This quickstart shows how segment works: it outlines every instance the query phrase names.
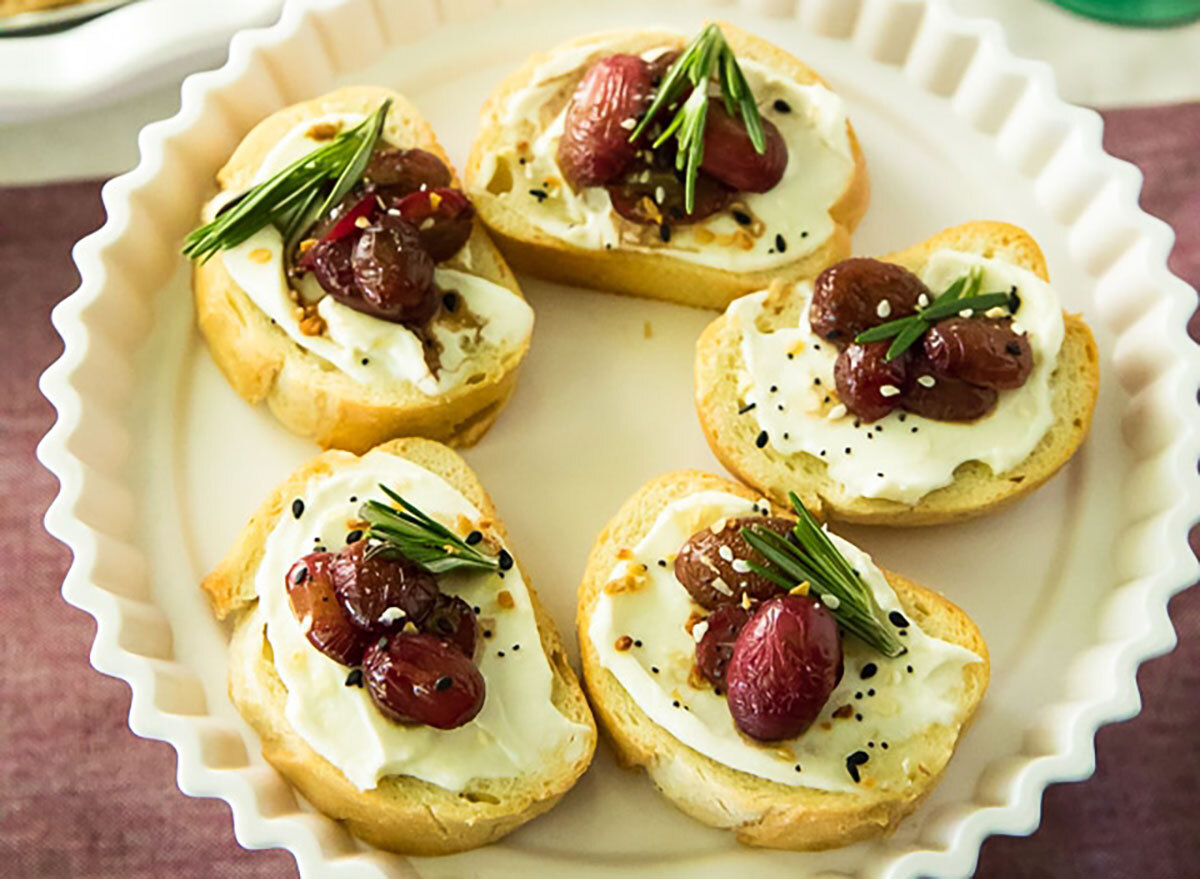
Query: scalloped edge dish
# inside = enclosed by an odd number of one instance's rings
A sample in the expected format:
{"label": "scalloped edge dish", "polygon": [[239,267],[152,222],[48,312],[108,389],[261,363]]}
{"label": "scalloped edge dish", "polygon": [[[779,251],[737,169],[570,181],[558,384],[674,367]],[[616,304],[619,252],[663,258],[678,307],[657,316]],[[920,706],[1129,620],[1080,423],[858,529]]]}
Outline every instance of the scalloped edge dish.
{"label": "scalloped edge dish", "polygon": [[[973,870],[981,843],[991,834],[1029,834],[1038,824],[1042,792],[1051,783],[1086,778],[1094,769],[1094,735],[1100,726],[1138,712],[1137,665],[1175,645],[1166,602],[1200,575],[1200,566],[1187,545],[1188,529],[1200,519],[1200,439],[1194,407],[1200,380],[1200,351],[1185,334],[1197,294],[1166,268],[1174,233],[1137,207],[1142,177],[1135,167],[1103,153],[1099,115],[1061,102],[1049,66],[1012,57],[997,24],[957,17],[939,0],[743,0],[748,12],[793,18],[806,32],[851,43],[865,58],[897,68],[911,86],[946,102],[968,127],[992,138],[998,159],[1032,182],[1037,199],[1064,233],[1072,260],[1094,281],[1090,318],[1115,339],[1105,379],[1121,386],[1120,430],[1130,471],[1121,486],[1124,516],[1111,548],[1116,585],[1100,609],[1098,633],[1064,673],[1064,696],[1023,722],[1019,755],[990,759],[971,791],[909,844],[894,844],[849,875],[895,879],[965,876]],[[178,785],[186,795],[219,797],[231,805],[237,840],[248,848],[282,847],[293,853],[303,876],[391,876],[415,874],[403,860],[354,846],[333,822],[315,813],[284,807],[287,783],[263,764],[247,764],[238,730],[210,713],[196,677],[172,652],[171,627],[153,598],[145,556],[136,544],[137,504],[122,474],[137,445],[126,421],[135,380],[130,354],[149,333],[151,298],[179,265],[176,239],[161,229],[187,228],[197,203],[190,145],[228,139],[277,107],[319,91],[335,74],[362,66],[390,46],[413,41],[441,24],[467,20],[483,11],[522,5],[520,0],[294,0],[272,27],[236,34],[224,67],[186,79],[179,113],[140,132],[140,164],[103,187],[107,223],[74,247],[82,284],[52,312],[65,352],[43,375],[39,386],[59,417],[38,448],[39,459],[60,481],[60,491],[45,515],[46,529],[74,552],[62,595],[98,622],[90,659],[97,670],[128,682],[133,692],[128,724],[137,735],[169,742],[178,752]],[[311,62],[280,80],[281,60],[299,54]],[[730,18],[735,0],[727,0],[718,11]]]}

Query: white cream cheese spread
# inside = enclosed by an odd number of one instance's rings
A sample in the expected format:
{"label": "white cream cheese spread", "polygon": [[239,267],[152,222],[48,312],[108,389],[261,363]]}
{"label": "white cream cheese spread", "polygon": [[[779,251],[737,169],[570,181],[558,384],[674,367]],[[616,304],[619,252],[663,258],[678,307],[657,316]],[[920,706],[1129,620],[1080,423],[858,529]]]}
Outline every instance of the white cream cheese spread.
{"label": "white cream cheese spread", "polygon": [[[455,293],[474,320],[467,322],[432,321],[426,330],[440,354],[436,376],[427,363],[421,339],[408,327],[356,311],[325,294],[310,274],[303,277],[298,290],[306,302],[317,301],[316,310],[326,327],[321,334],[307,334],[301,328],[301,312],[290,291],[284,265],[282,236],[270,225],[238,245],[219,254],[229,274],[246,295],[296,343],[365,386],[409,382],[429,397],[444,393],[471,379],[477,352],[514,350],[525,343],[532,330],[533,312],[526,302],[507,288],[469,272],[466,249],[435,270],[434,282],[438,290]],[[326,122],[349,127],[363,119],[359,114],[332,114],[304,121],[286,134],[267,154],[252,183],[259,183],[324,143],[310,135]],[[222,194],[214,204],[233,196]]]}
{"label": "white cream cheese spread", "polygon": [[320,653],[309,643],[287,600],[284,578],[292,563],[319,546],[334,550],[343,545],[361,503],[367,499],[387,500],[377,486],[382,482],[452,528],[460,515],[477,522],[482,514],[444,479],[404,459],[376,450],[356,462],[310,479],[299,499],[300,516],[287,509],[266,539],[255,582],[259,601],[254,612],[263,620],[277,671],[287,690],[286,718],[303,740],[361,789],[373,789],[385,775],[410,775],[452,791],[462,791],[473,778],[510,778],[538,771],[549,762],[578,759],[586,745],[591,730],[566,719],[552,703],[553,674],[542,647],[528,591],[517,566],[504,573],[454,573],[439,577],[439,588],[479,609],[480,628],[491,635],[481,638],[476,663],[486,683],[486,698],[479,715],[453,731],[393,723],[376,708],[365,689],[346,685],[349,669]]}
{"label": "white cream cheese spread", "polygon": [[[832,791],[851,791],[859,787],[846,770],[846,756],[861,750],[870,758],[860,768],[862,778],[873,777],[876,790],[905,782],[908,772],[901,744],[935,724],[956,723],[964,665],[982,660],[968,649],[930,636],[903,617],[901,604],[880,570],[862,550],[830,533],[830,539],[868,584],[883,611],[890,614],[909,652],[889,659],[852,637],[843,638],[844,674],[813,726],[794,739],[768,744],[753,743],[737,730],[723,695],[688,684],[695,656],[695,638],[684,627],[694,609],[690,596],[673,574],[673,557],[692,534],[722,519],[759,514],[766,506],[729,493],[709,490],[675,500],[661,512],[646,535],[612,573],[609,582],[623,580],[635,566],[645,565],[644,581],[637,589],[600,592],[587,632],[599,658],[649,718],[687,746],[731,768],[783,784]],[[635,645],[621,651],[615,644],[625,636]]]}
{"label": "white cream cheese spread", "polygon": [[767,290],[749,295],[730,304],[727,314],[740,330],[743,371],[739,377],[743,408],[754,406],[739,417],[753,418],[772,447],[783,454],[807,453],[827,464],[829,474],[849,495],[916,503],[922,496],[953,481],[956,468],[968,461],[981,461],[999,475],[1027,458],[1054,422],[1050,383],[1065,332],[1061,306],[1051,286],[1028,270],[999,259],[941,249],[930,256],[919,277],[937,294],[973,267],[983,271],[983,292],[1017,290],[1021,302],[1014,316],[1014,329],[1027,334],[1033,356],[1033,370],[1022,387],[1000,392],[996,407],[988,416],[969,422],[938,421],[896,411],[873,423],[861,423],[835,400],[833,372],[838,350],[810,331],[808,312],[813,288],[807,281],[796,284],[794,294],[804,298],[798,325],[763,331],[757,321],[769,296]]}
{"label": "white cream cheese spread", "polygon": [[[501,119],[496,152],[484,157],[478,176],[478,185],[509,201],[537,228],[571,245],[594,250],[613,249],[665,254],[687,262],[733,271],[763,270],[783,265],[822,246],[835,229],[829,211],[846,190],[856,170],[841,99],[822,85],[800,85],[788,76],[750,59],[738,59],[763,115],[778,127],[788,147],[788,164],[782,180],[767,193],[738,193],[735,203],[754,223],[740,225],[727,210],[696,224],[673,226],[669,243],[642,240],[615,213],[607,190],[603,186],[586,187],[576,193],[565,181],[555,158],[566,115],[566,106],[544,126],[538,124],[542,107],[562,89],[564,78],[606,55],[621,51],[620,44],[601,40],[554,51],[533,73],[528,84],[510,95]],[[660,48],[641,53],[649,61],[667,49]]]}

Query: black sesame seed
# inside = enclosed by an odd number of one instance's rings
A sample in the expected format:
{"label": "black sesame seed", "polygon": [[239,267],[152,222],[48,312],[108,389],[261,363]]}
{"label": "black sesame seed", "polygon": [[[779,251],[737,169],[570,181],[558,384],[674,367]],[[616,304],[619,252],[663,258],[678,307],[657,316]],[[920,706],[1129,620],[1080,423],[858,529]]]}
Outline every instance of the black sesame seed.
{"label": "black sesame seed", "polygon": [[747,413],[755,408],[757,404],[752,402],[745,405],[738,410],[739,415]]}
{"label": "black sesame seed", "polygon": [[363,674],[361,668],[355,668],[349,672],[344,685],[348,687],[352,686],[363,687]]}
{"label": "black sesame seed", "polygon": [[442,296],[443,305],[448,312],[453,313],[457,310],[458,304],[458,297],[456,293],[452,292],[448,292]]}
{"label": "black sesame seed", "polygon": [[802,231],[801,233],[801,237],[804,238],[808,237],[808,231]]}
{"label": "black sesame seed", "polygon": [[775,237],[775,246],[779,253],[785,252],[787,248],[787,244],[782,234],[777,234]]}
{"label": "black sesame seed", "polygon": [[468,545],[474,545],[478,543],[482,540],[483,536],[481,532],[477,530],[472,530],[466,537],[464,542]]}
{"label": "black sesame seed", "polygon": [[539,203],[543,203],[547,197],[548,199],[548,194],[544,189],[529,189],[529,194],[537,199]]}
{"label": "black sesame seed", "polygon": [[868,663],[860,670],[860,677],[865,680],[871,678],[876,674],[878,669],[876,663]]}
{"label": "black sesame seed", "polygon": [[718,696],[722,695],[723,694],[723,690],[719,687],[714,687],[714,694]]}
{"label": "black sesame seed", "polygon": [[663,568],[667,567],[667,563],[664,559],[659,559],[657,562],[658,566],[663,567]]}
{"label": "black sesame seed", "polygon": [[293,516],[297,519],[301,518],[305,509],[305,505],[302,499],[298,498],[295,498],[292,503],[291,508]]}
{"label": "black sesame seed", "polygon": [[873,749],[875,747],[875,743],[872,741],[868,741],[867,745],[868,747]]}
{"label": "black sesame seed", "polygon": [[885,750],[888,749],[889,746],[887,742],[881,742],[881,748]]}
{"label": "black sesame seed", "polygon": [[445,675],[438,678],[434,686],[437,691],[442,692],[450,688],[453,682],[451,677]]}
{"label": "black sesame seed", "polygon": [[872,688],[867,690],[867,694],[870,698],[876,695],[876,691]]}
{"label": "black sesame seed", "polygon": [[656,666],[651,666],[651,669],[652,673],[657,674],[659,673],[659,668]]}
{"label": "black sesame seed", "polygon": [[639,648],[643,646],[643,642],[639,639],[635,639],[633,643],[635,647]]}
{"label": "black sesame seed", "polygon": [[916,433],[918,432],[918,428],[915,426],[911,428],[911,433],[915,434]]}
{"label": "black sesame seed", "polygon": [[850,776],[856,783],[861,781],[858,767],[869,761],[869,756],[865,751],[859,750],[854,752],[846,757],[846,765],[847,771]]}
{"label": "black sesame seed", "polygon": [[860,713],[856,713],[855,718],[857,722],[862,722],[863,720],[863,715]]}
{"label": "black sesame seed", "polygon": [[790,436],[789,432],[784,432],[783,434],[783,438],[785,441],[788,440]]}
{"label": "black sesame seed", "polygon": [[502,658],[506,655],[505,654],[504,651],[497,651],[497,657]]}
{"label": "black sesame seed", "polygon": [[863,694],[861,691],[854,694],[854,698],[857,700],[861,700],[863,698]]}
{"label": "black sesame seed", "polygon": [[820,449],[819,455],[823,457],[826,456],[826,450],[822,449],[821,451]]}
{"label": "black sesame seed", "polygon": [[900,413],[898,417],[899,422],[904,422],[906,419],[906,413]]}
{"label": "black sesame seed", "polygon": [[316,545],[313,547],[313,551],[319,553],[327,552],[327,548],[323,545]]}
{"label": "black sesame seed", "polygon": [[768,433],[764,430],[760,432],[755,441],[757,448],[764,448],[768,441]]}
{"label": "black sesame seed", "polygon": [[481,613],[481,609],[480,606],[473,606],[473,612],[477,615]]}
{"label": "black sesame seed", "polygon": [[794,354],[789,352],[786,356],[788,360],[793,360],[794,358]]}
{"label": "black sesame seed", "polygon": [[813,346],[814,350],[821,350],[819,343],[814,343]]}
{"label": "black sesame seed", "polygon": [[899,611],[893,610],[888,614],[889,621],[891,621],[893,625],[899,628],[908,626],[909,622],[905,616]]}
{"label": "black sesame seed", "polygon": [[484,637],[490,639],[493,634],[490,629],[486,629],[482,632]]}
{"label": "black sesame seed", "polygon": [[664,243],[671,241],[671,228],[668,224],[664,223],[659,226],[659,237]]}
{"label": "black sesame seed", "polygon": [[914,672],[914,667],[911,665],[907,665],[906,668],[907,673],[911,673],[910,674]]}
{"label": "black sesame seed", "polygon": [[770,393],[774,393],[778,391],[778,386],[776,385],[772,385],[768,388]]}
{"label": "black sesame seed", "polygon": [[813,379],[813,385],[816,386],[820,386],[821,384],[821,380],[818,376]]}
{"label": "black sesame seed", "polygon": [[519,651],[520,647],[520,645],[518,644],[514,644],[512,648],[513,651]]}
{"label": "black sesame seed", "polygon": [[844,452],[847,455],[851,454],[852,450],[851,447],[845,447]]}
{"label": "black sesame seed", "polygon": [[882,478],[884,478],[884,473],[882,472],[877,472],[877,477]]}
{"label": "black sesame seed", "polygon": [[861,422],[858,418],[853,421],[853,427],[856,429],[860,427],[861,426]]}
{"label": "black sesame seed", "polygon": [[800,764],[795,764],[794,769],[794,771],[798,773],[802,771],[801,766]]}
{"label": "black sesame seed", "polygon": [[365,357],[361,359],[361,365],[365,366],[369,364],[369,358]]}
{"label": "black sesame seed", "polygon": [[790,113],[791,109],[790,104],[781,98],[777,98],[773,103],[773,107],[777,112],[784,113]]}
{"label": "black sesame seed", "polygon": [[358,499],[357,500],[357,496],[351,496],[348,500],[352,503],[356,503]]}
{"label": "black sesame seed", "polygon": [[902,629],[897,633],[902,637],[906,637],[908,633],[908,629]]}
{"label": "black sesame seed", "polygon": [[363,531],[360,529],[356,529],[349,532],[346,537],[346,544],[348,545],[356,542],[362,539],[363,535]]}
{"label": "black sesame seed", "polygon": [[736,209],[732,211],[732,215],[735,221],[740,225],[746,226],[751,224],[752,218],[746,213]]}
{"label": "black sesame seed", "polygon": [[680,707],[680,703],[678,700],[674,700],[673,703],[673,707],[678,708]]}
{"label": "black sesame seed", "polygon": [[501,549],[498,558],[498,564],[502,572],[510,569],[513,567],[513,558],[505,549]]}

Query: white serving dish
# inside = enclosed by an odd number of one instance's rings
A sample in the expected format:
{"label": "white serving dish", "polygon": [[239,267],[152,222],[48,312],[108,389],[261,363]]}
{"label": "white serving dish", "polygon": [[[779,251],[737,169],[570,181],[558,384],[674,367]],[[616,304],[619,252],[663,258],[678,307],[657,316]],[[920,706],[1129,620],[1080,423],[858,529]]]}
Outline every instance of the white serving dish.
{"label": "white serving dish", "polygon": [[[1011,57],[995,25],[956,18],[941,5],[897,0],[716,3],[627,0],[605,3],[462,0],[331,0],[289,4],[277,26],[236,35],[225,67],[187,80],[179,114],[142,131],[139,167],[105,186],[106,225],[75,248],[82,286],[53,313],[66,350],[41,381],[60,417],[38,451],[63,486],[45,522],[75,553],[62,594],[98,620],[92,664],[132,685],[131,729],[176,747],[181,790],[228,801],[243,846],[288,848],[305,877],[460,876],[675,877],[962,876],[971,872],[984,837],[1033,831],[1045,786],[1091,773],[1096,728],[1137,712],[1136,666],[1174,645],[1166,600],[1198,575],[1185,537],[1200,508],[1195,400],[1200,361],[1184,330],[1196,294],[1165,269],[1172,231],[1138,209],[1139,172],[1102,152],[1098,116],[1058,101],[1048,67]],[[910,531],[842,528],[888,566],[945,591],[979,622],[992,647],[993,688],[937,791],[892,839],[808,855],[749,850],[675,812],[637,775],[618,772],[607,749],[562,805],[494,847],[453,858],[412,863],[368,849],[302,802],[260,756],[257,741],[226,699],[225,631],[212,620],[196,585],[268,489],[315,450],[236,398],[215,369],[192,325],[186,265],[176,253],[218,168],[243,133],[269,111],[348,81],[379,82],[406,91],[431,120],[457,162],[464,158],[483,95],[527,53],[576,34],[620,24],[668,24],[690,31],[714,13],[769,36],[812,64],[844,95],[867,155],[873,203],[855,240],[857,253],[886,252],[958,221],[980,217],[1018,221],[1038,237],[1067,308],[1084,312],[1099,337],[1103,380],[1092,436],[1068,469],[1034,497],[1001,514],[956,526]],[[520,389],[494,429],[467,457],[488,485],[551,612],[569,634],[578,579],[594,534],[637,484],[664,470],[692,465],[720,472],[704,443],[691,404],[691,350],[709,313],[573,290],[525,279],[539,322]]]}
{"label": "white serving dish", "polygon": [[[77,4],[0,20],[0,122],[18,122],[112,102],[220,63],[232,34],[239,30],[269,24],[277,19],[284,0],[88,0]],[[63,25],[81,18],[92,18],[65,29],[22,35],[23,29]]]}

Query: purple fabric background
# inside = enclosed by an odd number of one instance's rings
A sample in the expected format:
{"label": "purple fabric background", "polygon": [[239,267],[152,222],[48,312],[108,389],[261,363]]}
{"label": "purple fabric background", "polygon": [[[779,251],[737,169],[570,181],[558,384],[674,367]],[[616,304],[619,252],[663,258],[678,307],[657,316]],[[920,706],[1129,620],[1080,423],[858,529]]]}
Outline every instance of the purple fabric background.
{"label": "purple fabric background", "polygon": [[[151,877],[295,877],[295,864],[286,852],[245,852],[234,842],[228,809],[220,801],[188,799],[174,787],[174,755],[168,745],[136,739],[126,726],[130,695],[125,684],[93,672],[87,661],[95,626],[90,618],[66,605],[57,592],[70,555],[42,531],[40,518],[56,489],[55,481],[34,462],[34,446],[53,421],[53,412],[36,390],[36,377],[62,350],[48,319],[50,309],[78,283],[68,250],[76,239],[97,227],[103,219],[96,181],[0,191],[0,312],[4,317],[0,395],[0,512],[0,622],[0,872],[13,879],[48,877],[147,879]],[[1135,720],[1103,729],[1097,739],[1097,774],[1086,783],[1054,786],[1045,795],[1042,826],[1031,838],[994,838],[984,845],[977,874],[980,879],[1181,879],[1200,876],[1200,589],[1176,596],[1170,607],[1180,644],[1171,655],[1148,662],[1138,674],[1146,710]],[[1200,285],[1200,104],[1106,112],[1108,150],[1138,163],[1147,175],[1142,204],[1174,226],[1179,237],[1170,265],[1194,286]]]}

